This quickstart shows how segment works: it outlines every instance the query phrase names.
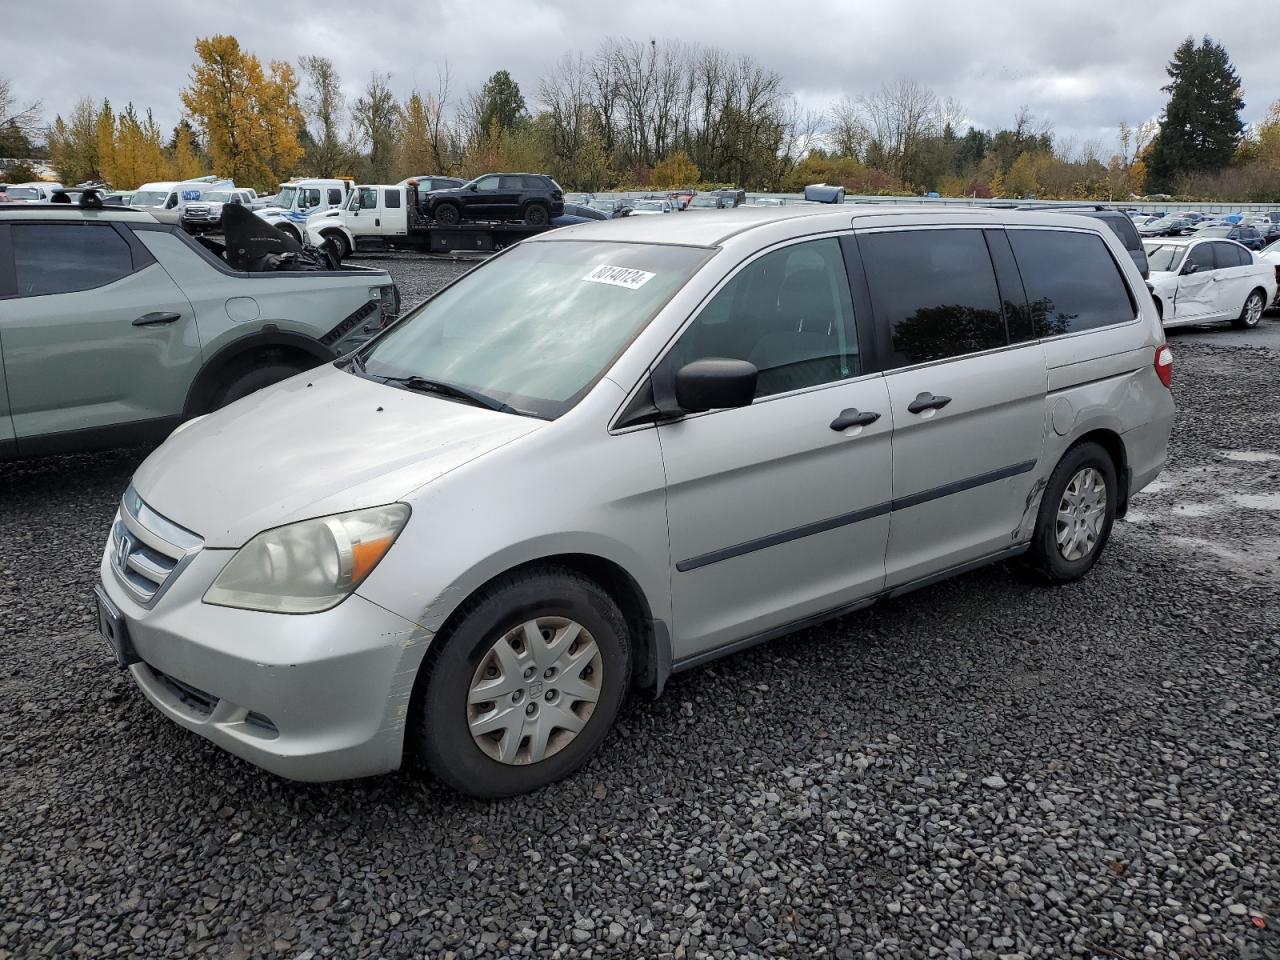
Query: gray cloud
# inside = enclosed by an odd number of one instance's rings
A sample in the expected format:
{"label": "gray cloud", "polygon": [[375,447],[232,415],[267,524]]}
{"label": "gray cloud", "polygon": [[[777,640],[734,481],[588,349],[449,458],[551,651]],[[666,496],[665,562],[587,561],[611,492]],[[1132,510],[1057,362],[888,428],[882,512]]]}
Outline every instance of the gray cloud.
{"label": "gray cloud", "polygon": [[844,94],[859,94],[900,76],[910,76],[963,103],[971,123],[985,127],[1003,126],[1023,103],[1062,136],[1111,144],[1118,121],[1138,122],[1156,116],[1164,104],[1165,63],[1183,36],[1209,34],[1225,45],[1245,83],[1246,121],[1258,121],[1280,93],[1271,32],[1262,28],[1263,9],[1206,4],[1197,0],[1164,0],[1155,16],[1114,0],[1082,0],[1056,8],[1013,0],[979,0],[962,4],[904,0],[883,4],[829,0],[706,2],[659,0],[625,4],[585,0],[490,0],[482,5],[395,1],[360,5],[338,0],[278,3],[231,0],[215,6],[201,0],[144,0],[96,5],[86,27],[84,0],[48,0],[6,17],[0,36],[0,72],[10,77],[20,98],[42,101],[46,120],[67,112],[81,95],[151,108],[166,130],[182,113],[177,91],[188,81],[195,37],[230,32],[264,61],[317,53],[333,58],[352,100],[371,71],[390,72],[397,94],[433,87],[439,67],[448,62],[457,95],[480,84],[497,68],[509,69],[533,105],[539,75],[566,51],[591,51],[608,36],[692,40],[753,57],[784,76],[790,89],[807,105],[820,110]]}

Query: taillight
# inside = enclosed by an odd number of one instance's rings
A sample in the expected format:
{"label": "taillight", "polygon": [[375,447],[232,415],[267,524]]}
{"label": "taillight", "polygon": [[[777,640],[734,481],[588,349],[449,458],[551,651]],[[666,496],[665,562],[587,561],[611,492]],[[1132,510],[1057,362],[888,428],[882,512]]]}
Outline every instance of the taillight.
{"label": "taillight", "polygon": [[1168,345],[1162,345],[1156,349],[1154,364],[1155,371],[1162,384],[1167,388],[1171,388],[1173,375],[1173,355]]}

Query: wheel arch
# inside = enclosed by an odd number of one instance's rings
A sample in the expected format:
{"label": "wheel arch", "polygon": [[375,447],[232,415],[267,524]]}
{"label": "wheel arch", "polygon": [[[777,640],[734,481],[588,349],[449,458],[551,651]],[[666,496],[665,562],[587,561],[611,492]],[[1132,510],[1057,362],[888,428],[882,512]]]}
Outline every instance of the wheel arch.
{"label": "wheel arch", "polygon": [[209,412],[209,405],[229,374],[242,366],[254,356],[275,350],[290,359],[296,359],[304,369],[335,359],[336,354],[317,341],[301,334],[282,331],[270,324],[257,333],[242,337],[222,347],[204,364],[189,388],[183,411],[183,420]]}
{"label": "wheel arch", "polygon": [[1127,511],[1129,486],[1129,473],[1128,458],[1121,432],[1107,426],[1094,426],[1073,439],[1069,447],[1062,453],[1063,458],[1073,449],[1083,443],[1090,442],[1096,443],[1107,452],[1113,463],[1119,485],[1117,493],[1117,502],[1116,517],[1123,517]]}

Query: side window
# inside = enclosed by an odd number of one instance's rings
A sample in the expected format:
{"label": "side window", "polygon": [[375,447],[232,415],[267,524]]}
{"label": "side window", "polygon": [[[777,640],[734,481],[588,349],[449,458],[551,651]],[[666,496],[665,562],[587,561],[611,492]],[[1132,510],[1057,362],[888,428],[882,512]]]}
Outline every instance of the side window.
{"label": "side window", "polygon": [[163,209],[173,209],[177,207],[179,200],[178,196],[176,192],[172,192],[168,195]]}
{"label": "side window", "polygon": [[317,207],[320,202],[320,190],[317,188],[305,188],[300,191],[300,208],[305,209]]}
{"label": "side window", "polygon": [[337,188],[327,188],[327,194],[328,204],[331,206],[336,206],[340,204],[342,199],[342,191]]}
{"label": "side window", "polygon": [[677,368],[695,360],[712,357],[748,360],[758,368],[757,398],[836,381],[860,374],[861,365],[848,280],[838,240],[829,238],[798,243],[763,255],[739,271],[702,310],[677,343],[668,359]]}
{"label": "side window", "polygon": [[1233,268],[1241,264],[1236,255],[1236,251],[1240,248],[1233,244],[1216,242],[1205,245],[1211,249],[1215,269]]}
{"label": "side window", "polygon": [[520,191],[525,189],[526,178],[518,176],[505,176],[501,178],[501,188],[505,191]]}
{"label": "side window", "polygon": [[484,192],[490,192],[497,191],[500,185],[500,181],[498,177],[494,176],[488,176],[480,179],[477,183],[477,190]]}
{"label": "side window", "polygon": [[359,188],[359,209],[375,209],[377,206],[377,192],[374,188],[366,187]]}
{"label": "side window", "polygon": [[14,223],[11,228],[18,296],[35,296],[73,292],[101,287],[129,275],[133,269],[131,252],[128,243],[108,224],[32,224]]}
{"label": "side window", "polygon": [[389,189],[384,191],[384,204],[387,209],[399,209],[401,206],[401,196],[398,189]]}
{"label": "side window", "polygon": [[1007,233],[1021,274],[1035,329],[1041,337],[1077,332],[1129,321],[1135,317],[1135,308],[1127,286],[1103,239],[1091,233],[1054,230],[1009,229]]}
{"label": "side window", "polygon": [[545,181],[541,177],[535,176],[527,176],[522,178],[523,182],[523,189],[536,192],[548,192],[549,188]]}
{"label": "side window", "polygon": [[994,270],[982,232],[977,229],[934,229],[865,234],[858,240],[877,324],[890,335],[892,353],[889,366],[898,367],[973,353],[1006,345],[1008,341]]}
{"label": "side window", "polygon": [[1212,248],[1216,244],[1208,243],[1202,243],[1193,247],[1188,255],[1183,269],[1190,265],[1194,264],[1197,272],[1202,272],[1215,269],[1215,260]]}

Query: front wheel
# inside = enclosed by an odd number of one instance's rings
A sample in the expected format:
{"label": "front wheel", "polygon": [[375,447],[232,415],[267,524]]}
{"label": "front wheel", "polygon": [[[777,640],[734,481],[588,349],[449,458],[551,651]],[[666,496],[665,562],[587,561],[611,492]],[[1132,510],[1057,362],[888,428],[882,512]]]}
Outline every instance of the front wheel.
{"label": "front wheel", "polygon": [[220,409],[252,393],[302,372],[302,368],[286,361],[263,358],[244,366],[227,383],[214,400],[211,409]]}
{"label": "front wheel", "polygon": [[1265,307],[1265,296],[1260,290],[1254,290],[1250,294],[1245,303],[1239,316],[1233,321],[1233,325],[1240,329],[1250,329],[1256,327],[1262,318]]}
{"label": "front wheel", "polygon": [[1115,465],[1105,449],[1093,442],[1084,442],[1070,449],[1059,463],[1050,477],[1044,492],[1031,545],[1025,560],[1030,567],[1052,583],[1066,583],[1083,577],[1095,564],[1109,537],[1114,521],[1118,500],[1118,485]]}
{"label": "front wheel", "polygon": [[461,218],[460,210],[455,204],[449,203],[441,203],[436,208],[434,215],[436,220],[441,224],[447,226],[455,226],[460,222]]}
{"label": "front wheel", "polygon": [[350,246],[345,236],[340,231],[330,231],[323,234],[324,241],[330,248],[335,258],[340,262],[348,257],[351,252]]}
{"label": "front wheel", "polygon": [[618,713],[630,676],[630,640],[624,618],[612,598],[595,583],[566,568],[550,567],[503,577],[466,604],[457,626],[435,641],[442,646],[430,656],[415,696],[413,739],[430,772],[459,792],[478,798],[494,799],[531,791],[565,777],[580,767],[601,744]]}

